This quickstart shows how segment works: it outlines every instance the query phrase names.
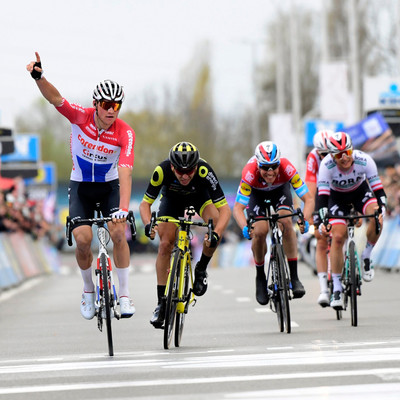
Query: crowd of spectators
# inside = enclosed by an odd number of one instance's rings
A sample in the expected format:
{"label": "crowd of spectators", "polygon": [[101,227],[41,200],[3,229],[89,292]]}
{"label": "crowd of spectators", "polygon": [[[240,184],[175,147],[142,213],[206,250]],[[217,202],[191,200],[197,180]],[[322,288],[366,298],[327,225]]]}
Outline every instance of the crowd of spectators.
{"label": "crowd of spectators", "polygon": [[387,197],[387,215],[393,216],[400,215],[400,164],[395,165],[391,164],[393,165],[388,165],[382,170],[380,175]]}

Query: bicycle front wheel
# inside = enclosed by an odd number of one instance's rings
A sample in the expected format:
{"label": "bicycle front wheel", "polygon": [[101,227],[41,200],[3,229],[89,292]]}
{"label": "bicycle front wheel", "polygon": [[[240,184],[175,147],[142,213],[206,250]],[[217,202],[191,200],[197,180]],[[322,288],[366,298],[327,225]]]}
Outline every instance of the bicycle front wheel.
{"label": "bicycle front wheel", "polygon": [[351,314],[351,322],[352,326],[357,326],[358,322],[357,307],[357,275],[356,268],[357,268],[356,264],[355,245],[354,241],[351,241],[349,245],[349,259],[350,277],[349,281],[350,287],[350,292]]}
{"label": "bicycle front wheel", "polygon": [[111,325],[111,296],[109,283],[108,268],[108,262],[107,258],[105,254],[101,254],[100,258],[100,262],[101,274],[103,286],[103,302],[102,307],[105,312],[106,325],[109,355],[112,356],[114,355],[113,346],[112,332]]}
{"label": "bicycle front wheel", "polygon": [[181,270],[178,271],[179,279],[183,279],[183,291],[181,299],[184,306],[184,312],[176,312],[175,335],[175,346],[179,348],[181,340],[185,321],[185,318],[190,300],[191,291],[190,293],[191,285],[191,269],[188,261],[182,270],[184,271],[183,278],[181,278],[180,273]]}
{"label": "bicycle front wheel", "polygon": [[167,293],[166,300],[166,307],[164,327],[164,349],[169,349],[171,343],[176,313],[177,302],[178,286],[178,271],[180,266],[181,256],[180,252],[178,250],[173,252],[170,271],[168,281]]}
{"label": "bicycle front wheel", "polygon": [[287,333],[291,333],[291,324],[289,302],[289,288],[288,281],[289,283],[289,278],[287,273],[288,269],[286,261],[284,254],[282,245],[278,244],[276,246],[277,263],[278,265],[279,287],[279,294],[282,311],[284,327]]}

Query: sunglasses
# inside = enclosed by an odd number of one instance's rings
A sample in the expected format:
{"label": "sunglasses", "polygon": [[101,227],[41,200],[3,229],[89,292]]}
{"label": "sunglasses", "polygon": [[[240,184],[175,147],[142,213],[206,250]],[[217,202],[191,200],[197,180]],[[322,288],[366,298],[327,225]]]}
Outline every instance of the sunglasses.
{"label": "sunglasses", "polygon": [[115,111],[115,112],[120,110],[122,104],[119,102],[117,102],[111,101],[102,100],[97,103],[101,106],[100,107],[107,111],[111,108]]}
{"label": "sunglasses", "polygon": [[280,166],[280,162],[276,163],[267,165],[263,165],[259,167],[261,169],[265,171],[270,171],[275,170]]}
{"label": "sunglasses", "polygon": [[194,168],[187,170],[189,169],[186,169],[174,168],[175,172],[179,175],[182,176],[186,174],[187,175],[191,175],[195,172],[196,168],[195,166]]}
{"label": "sunglasses", "polygon": [[353,152],[352,148],[347,150],[343,151],[339,153],[333,154],[333,157],[337,160],[341,160],[344,154],[345,155],[348,157],[351,157]]}

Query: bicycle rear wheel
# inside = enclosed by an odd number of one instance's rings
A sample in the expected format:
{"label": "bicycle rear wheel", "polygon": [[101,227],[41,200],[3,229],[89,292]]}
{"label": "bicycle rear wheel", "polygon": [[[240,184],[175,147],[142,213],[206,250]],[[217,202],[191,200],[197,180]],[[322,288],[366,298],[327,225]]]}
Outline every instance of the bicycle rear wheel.
{"label": "bicycle rear wheel", "polygon": [[291,333],[291,321],[290,317],[289,296],[289,288],[288,281],[289,283],[289,278],[287,273],[288,269],[282,246],[281,244],[277,244],[276,247],[277,262],[278,266],[279,286],[279,293],[280,301],[282,312],[284,327],[287,333]]}
{"label": "bicycle rear wheel", "polygon": [[358,322],[357,307],[357,282],[356,265],[355,244],[352,240],[349,245],[349,261],[350,275],[349,279],[350,289],[351,316],[351,322],[352,326],[357,326]]}
{"label": "bicycle rear wheel", "polygon": [[[178,347],[180,346],[185,320],[185,318],[190,300],[191,279],[190,274],[190,266],[187,262],[184,269],[183,286],[183,290],[182,297],[184,301],[183,302],[185,308],[183,313],[179,312],[176,312],[175,335],[175,346]],[[178,275],[180,278],[180,269]]]}
{"label": "bicycle rear wheel", "polygon": [[166,303],[166,307],[164,327],[164,349],[169,349],[171,343],[176,313],[178,285],[178,272],[180,264],[181,256],[180,252],[178,250],[173,252],[171,263],[171,267],[168,285]]}
{"label": "bicycle rear wheel", "polygon": [[101,254],[100,258],[100,262],[101,274],[103,285],[103,302],[102,307],[104,308],[106,319],[107,336],[108,344],[109,355],[112,356],[114,355],[113,346],[112,332],[111,325],[111,296],[109,283],[108,270],[108,263],[107,258],[105,254]]}

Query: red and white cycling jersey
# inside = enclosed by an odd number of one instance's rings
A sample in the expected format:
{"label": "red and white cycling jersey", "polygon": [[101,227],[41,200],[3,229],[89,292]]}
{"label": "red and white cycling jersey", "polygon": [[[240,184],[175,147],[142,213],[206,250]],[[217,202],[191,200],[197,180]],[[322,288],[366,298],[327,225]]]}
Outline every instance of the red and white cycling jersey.
{"label": "red and white cycling jersey", "polygon": [[322,161],[320,166],[318,180],[318,195],[330,195],[330,189],[339,192],[351,192],[358,188],[363,181],[367,180],[373,192],[383,188],[383,186],[379,176],[375,162],[369,155],[359,150],[354,150],[353,155],[354,163],[348,171],[342,171],[336,164],[331,155],[327,155]]}
{"label": "red and white cycling jersey", "polygon": [[301,197],[309,191],[307,187],[300,177],[296,169],[288,159],[284,158],[280,158],[280,162],[278,174],[275,180],[272,184],[267,183],[262,177],[259,170],[256,157],[254,155],[242,170],[242,178],[237,193],[236,202],[246,205],[248,204],[252,190],[271,191],[289,182],[292,186],[298,196]]}
{"label": "red and white cycling jersey", "polygon": [[112,126],[107,130],[98,131],[94,120],[95,108],[84,108],[79,105],[71,104],[64,98],[63,103],[56,109],[70,121],[72,130],[70,140],[70,146],[73,165],[70,179],[74,181],[83,182],[106,182],[118,179],[118,167],[126,167],[132,169],[134,160],[134,153],[135,133],[131,127],[120,119],[116,119]]}
{"label": "red and white cycling jersey", "polygon": [[306,162],[306,169],[305,182],[317,182],[319,169],[322,160],[321,160],[320,156],[319,156],[316,148],[315,148],[308,154]]}

